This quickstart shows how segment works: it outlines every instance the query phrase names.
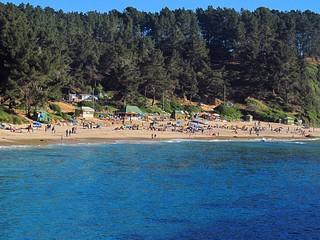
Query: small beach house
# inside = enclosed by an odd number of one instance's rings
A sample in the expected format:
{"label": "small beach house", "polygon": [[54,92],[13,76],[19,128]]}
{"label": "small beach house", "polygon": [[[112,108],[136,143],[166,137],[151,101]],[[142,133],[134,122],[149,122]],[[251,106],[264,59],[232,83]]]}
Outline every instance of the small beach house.
{"label": "small beach house", "polygon": [[93,109],[89,107],[83,106],[84,107],[79,107],[75,109],[75,112],[76,116],[84,118],[93,118],[94,116],[94,111],[95,113],[94,109]]}
{"label": "small beach house", "polygon": [[294,124],[294,121],[295,119],[291,117],[288,117],[284,118],[284,124],[290,125]]}
{"label": "small beach house", "polygon": [[128,106],[130,105],[126,106],[120,109],[117,113],[118,114],[123,116],[126,115],[124,116],[137,115],[141,115],[143,112],[138,108],[140,107],[134,106]]}
{"label": "small beach house", "polygon": [[248,122],[252,122],[253,120],[253,116],[249,114],[245,115],[245,121]]}

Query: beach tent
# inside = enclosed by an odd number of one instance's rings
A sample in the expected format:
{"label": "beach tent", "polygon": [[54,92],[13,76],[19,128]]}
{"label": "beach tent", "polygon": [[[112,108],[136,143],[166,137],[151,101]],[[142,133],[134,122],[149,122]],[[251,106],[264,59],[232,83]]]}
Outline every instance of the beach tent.
{"label": "beach tent", "polygon": [[95,113],[94,109],[90,108],[91,107],[81,106],[83,107],[79,107],[75,109],[75,112],[76,116],[84,118],[93,118],[94,116],[94,111]]}
{"label": "beach tent", "polygon": [[286,117],[285,119],[284,117],[284,124],[290,125],[294,124],[294,118],[290,117]]}
{"label": "beach tent", "polygon": [[38,121],[39,122],[44,122],[48,121],[48,113],[46,111],[42,110],[35,110],[34,113],[34,120]]}
{"label": "beach tent", "polygon": [[128,105],[120,109],[117,113],[121,115],[141,115],[143,112],[138,108],[140,107],[134,106],[130,106]]}

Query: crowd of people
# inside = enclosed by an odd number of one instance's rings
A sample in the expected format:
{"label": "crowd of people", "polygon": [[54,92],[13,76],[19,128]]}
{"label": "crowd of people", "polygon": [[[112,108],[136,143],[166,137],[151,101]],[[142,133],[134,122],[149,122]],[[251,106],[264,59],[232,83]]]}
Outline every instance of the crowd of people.
{"label": "crowd of people", "polygon": [[111,120],[99,119],[81,120],[77,122],[57,122],[50,124],[35,125],[31,123],[25,127],[21,126],[10,126],[10,132],[19,133],[28,133],[26,134],[18,134],[25,136],[20,138],[28,138],[59,139],[64,140],[96,138],[110,138],[114,139],[139,138],[150,138],[155,139],[186,138],[203,138],[207,139],[226,138],[281,138],[290,138],[319,137],[320,133],[319,129],[312,128],[308,128],[302,125],[288,125],[277,123],[255,121],[249,122],[240,121],[234,122],[220,121],[209,121],[204,124],[190,120],[158,119],[130,119],[120,118]]}

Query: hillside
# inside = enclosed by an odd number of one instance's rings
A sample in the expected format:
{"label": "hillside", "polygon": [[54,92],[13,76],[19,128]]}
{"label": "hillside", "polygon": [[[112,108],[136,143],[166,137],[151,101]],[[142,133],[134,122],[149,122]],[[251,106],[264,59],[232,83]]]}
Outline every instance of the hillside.
{"label": "hillside", "polygon": [[69,113],[74,112],[74,111],[76,107],[74,105],[63,102],[55,102],[53,103],[57,105],[61,108],[61,112],[65,113]]}
{"label": "hillside", "polygon": [[[28,5],[0,4],[0,70],[0,98],[3,103],[23,109],[30,115],[34,109],[45,108],[49,102],[58,101],[68,94],[93,93],[101,98],[94,108],[103,111],[107,105],[118,108],[126,104],[137,105],[148,111],[148,99],[152,99],[152,108],[158,101],[158,112],[166,108],[171,111],[179,106],[172,104],[172,99],[185,99],[190,102],[212,104],[214,99],[224,99],[233,103],[244,104],[248,97],[263,101],[272,108],[286,112],[297,112],[311,121],[320,121],[320,71],[319,64],[320,50],[319,25],[320,15],[307,12],[293,11],[286,13],[266,8],[258,8],[253,11],[245,11],[237,12],[233,9],[215,9],[211,6],[193,11],[183,9],[175,10],[164,9],[158,13],[145,13],[132,8],[126,8],[124,12],[113,11],[106,13],[91,12],[83,14],[56,12]],[[75,107],[58,103],[63,113],[73,112]],[[195,109],[196,105],[191,104],[186,111]]]}

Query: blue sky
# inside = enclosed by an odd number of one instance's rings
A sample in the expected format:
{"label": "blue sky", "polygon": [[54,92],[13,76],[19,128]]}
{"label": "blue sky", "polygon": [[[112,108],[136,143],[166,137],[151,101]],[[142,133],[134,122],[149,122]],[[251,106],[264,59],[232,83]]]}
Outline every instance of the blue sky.
{"label": "blue sky", "polygon": [[318,13],[320,13],[320,0],[80,0],[76,1],[68,0],[30,0],[26,1],[20,0],[4,1],[0,0],[3,3],[11,2],[18,5],[22,2],[32,4],[30,5],[44,7],[48,6],[58,10],[62,9],[65,12],[86,12],[90,11],[107,12],[113,9],[115,9],[121,12],[127,7],[130,6],[142,11],[149,12],[159,12],[162,8],[167,7],[172,10],[179,8],[182,8],[194,10],[198,8],[206,9],[211,4],[214,8],[219,7],[235,8],[238,12],[242,8],[247,9],[252,11],[261,6],[282,11],[299,10],[303,11],[308,10]]}

